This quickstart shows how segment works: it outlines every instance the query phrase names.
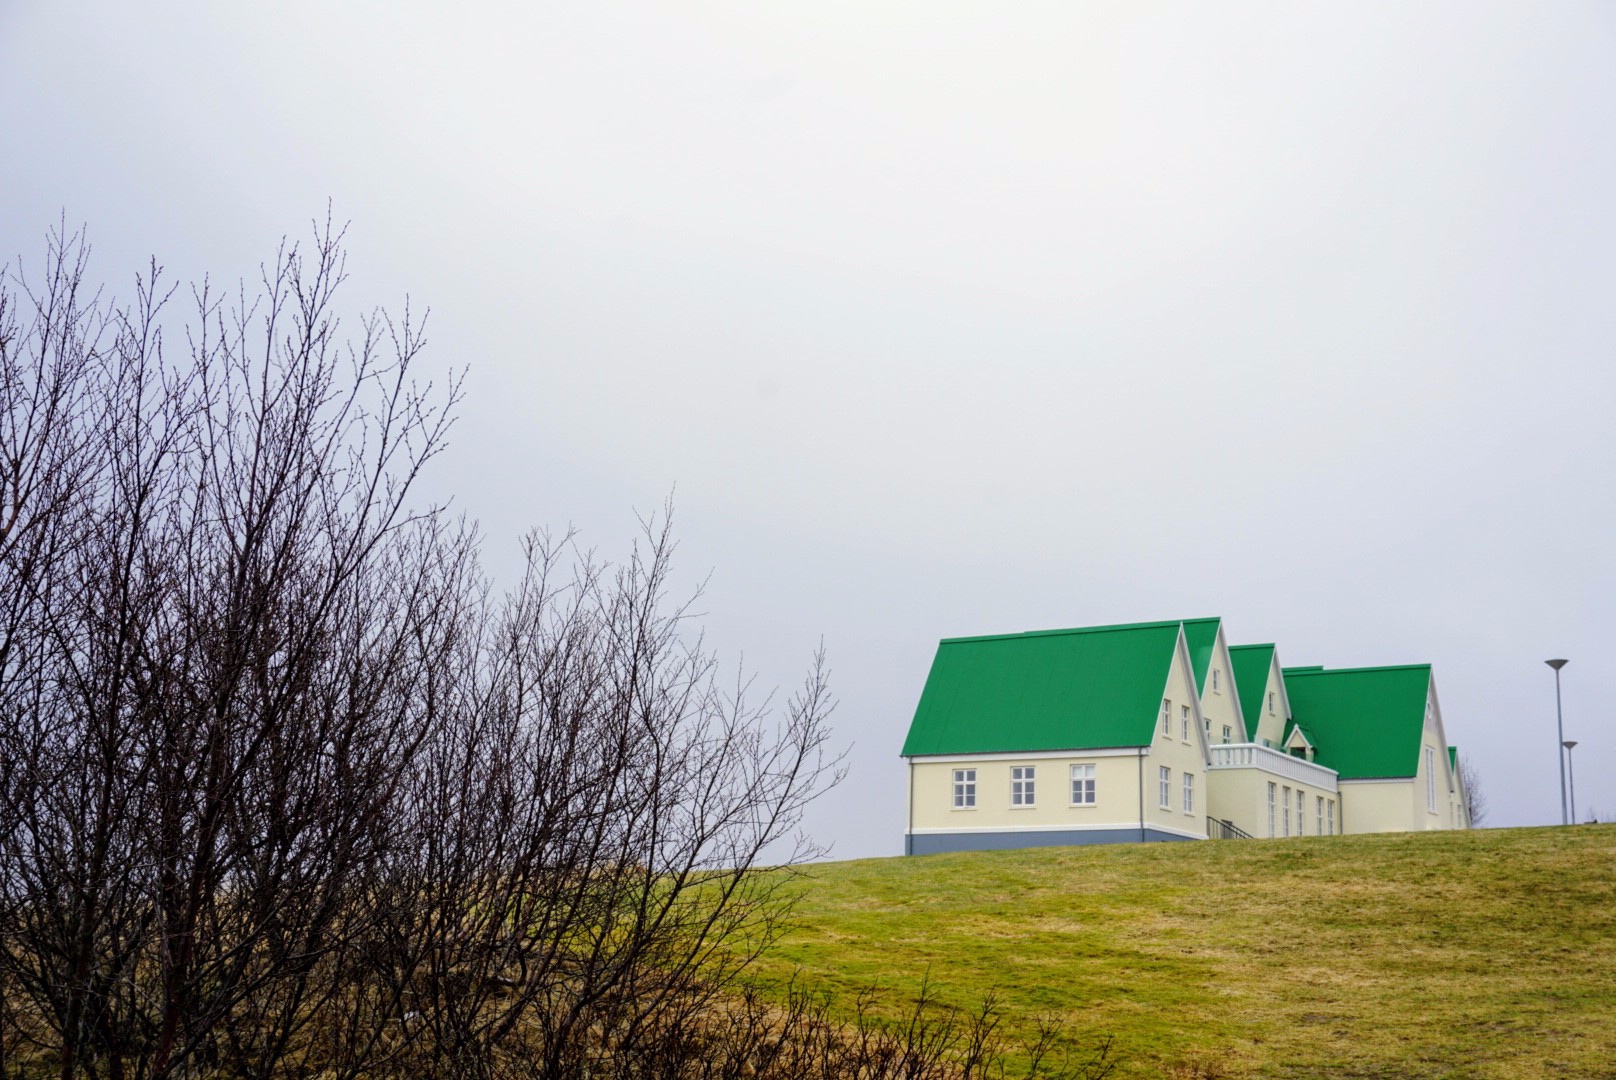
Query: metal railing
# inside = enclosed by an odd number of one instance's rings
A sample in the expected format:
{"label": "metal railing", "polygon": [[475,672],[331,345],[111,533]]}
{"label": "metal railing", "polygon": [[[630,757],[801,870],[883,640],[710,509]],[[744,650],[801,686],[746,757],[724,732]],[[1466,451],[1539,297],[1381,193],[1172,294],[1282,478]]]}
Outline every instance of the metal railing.
{"label": "metal railing", "polygon": [[1208,838],[1213,839],[1252,839],[1255,837],[1236,826],[1232,821],[1208,817]]}

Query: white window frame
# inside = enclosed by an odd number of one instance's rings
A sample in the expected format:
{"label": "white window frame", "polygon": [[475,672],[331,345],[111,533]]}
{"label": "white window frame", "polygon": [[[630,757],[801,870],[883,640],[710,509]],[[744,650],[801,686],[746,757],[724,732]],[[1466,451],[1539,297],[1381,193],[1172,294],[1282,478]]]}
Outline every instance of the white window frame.
{"label": "white window frame", "polygon": [[1305,835],[1306,803],[1306,791],[1299,787],[1296,791],[1297,807],[1297,836]]}
{"label": "white window frame", "polygon": [[1275,692],[1269,691],[1267,696],[1268,698],[1268,712],[1273,713],[1275,710]]}
{"label": "white window frame", "polygon": [[1162,705],[1162,715],[1161,734],[1171,738],[1171,703],[1169,699],[1164,699]]}
{"label": "white window frame", "polygon": [[1161,766],[1158,773],[1159,789],[1159,808],[1171,810],[1171,767]]}
{"label": "white window frame", "polygon": [[1011,804],[1013,808],[1030,808],[1036,806],[1036,766],[1011,766]]}
{"label": "white window frame", "polygon": [[1092,763],[1072,764],[1070,769],[1071,791],[1071,806],[1092,806],[1096,804],[1096,766]]}
{"label": "white window frame", "polygon": [[1230,744],[1232,737],[1232,725],[1223,725],[1223,744]]}
{"label": "white window frame", "polygon": [[1212,668],[1210,672],[1211,690],[1215,693],[1219,693],[1219,673],[1216,668]]}
{"label": "white window frame", "polygon": [[1326,804],[1328,828],[1328,834],[1335,835],[1336,831],[1335,818],[1335,799],[1329,799]]}
{"label": "white window frame", "polygon": [[1194,773],[1185,772],[1183,776],[1183,812],[1188,815],[1195,813],[1194,784]]}
{"label": "white window frame", "polygon": [[977,769],[973,768],[953,769],[953,810],[974,810],[976,806]]}
{"label": "white window frame", "polygon": [[1190,729],[1191,711],[1189,706],[1185,705],[1181,707],[1181,740],[1185,742],[1190,742]]}
{"label": "white window frame", "polygon": [[1268,797],[1267,801],[1268,821],[1268,838],[1276,838],[1277,782],[1268,782],[1267,787]]}
{"label": "white window frame", "polygon": [[1318,835],[1327,835],[1325,831],[1325,810],[1324,812],[1325,798],[1321,795],[1316,797],[1316,810],[1317,814],[1316,829]]}
{"label": "white window frame", "polygon": [[1291,788],[1288,784],[1282,787],[1282,836],[1288,838],[1291,834]]}

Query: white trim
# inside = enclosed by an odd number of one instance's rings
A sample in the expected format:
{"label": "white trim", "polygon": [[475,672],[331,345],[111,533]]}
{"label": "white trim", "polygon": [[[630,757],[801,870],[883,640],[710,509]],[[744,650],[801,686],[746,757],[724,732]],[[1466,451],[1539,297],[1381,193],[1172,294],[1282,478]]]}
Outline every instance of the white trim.
{"label": "white trim", "polygon": [[[1125,822],[1100,824],[1086,823],[1065,823],[1015,826],[950,828],[944,827],[909,829],[905,833],[910,836],[923,835],[1001,833],[1025,833],[1063,831],[1125,830],[1137,833],[1141,829],[1138,820]],[[1144,829],[1170,833],[1192,839],[1207,839],[1207,834],[1147,821]]]}
{"label": "white trim", "polygon": [[1232,703],[1237,728],[1252,741],[1255,737],[1247,728],[1240,699],[1240,689],[1234,674],[1234,667],[1227,642],[1224,625],[1220,617],[1215,644],[1221,651],[1227,693],[1223,695]]}
{"label": "white trim", "polygon": [[1253,743],[1221,745],[1213,748],[1209,756],[1208,772],[1235,769],[1251,768],[1298,783],[1332,792],[1337,791],[1338,777],[1334,770],[1283,751]]}
{"label": "white trim", "polygon": [[1078,758],[1117,757],[1135,756],[1141,748],[1136,747],[1113,747],[1093,749],[1078,748],[1021,752],[990,752],[970,754],[932,755],[910,755],[904,759],[911,763],[956,764],[1001,761],[1033,761]]}
{"label": "white trim", "polygon": [[1417,777],[1411,776],[1407,777],[1369,778],[1347,779],[1338,779],[1338,785],[1398,784],[1413,783]]}
{"label": "white trim", "polygon": [[1272,657],[1272,676],[1277,685],[1280,697],[1280,709],[1278,714],[1281,722],[1281,731],[1292,718],[1292,712],[1289,700],[1281,661],[1280,661],[1276,643]]}
{"label": "white trim", "polygon": [[[1201,696],[1188,649],[1182,621],[1179,621],[1174,663],[1182,663],[1182,670],[1189,688],[1192,708],[1191,719],[1196,734],[1194,743],[1199,745],[1202,764],[1209,759],[1211,745],[1206,728],[1205,716],[1201,706]],[[1167,687],[1171,682],[1173,671],[1170,665],[1161,695],[1163,701],[1167,701]],[[1157,742],[1153,736],[1152,746]],[[1221,620],[1218,628],[1221,634]]]}

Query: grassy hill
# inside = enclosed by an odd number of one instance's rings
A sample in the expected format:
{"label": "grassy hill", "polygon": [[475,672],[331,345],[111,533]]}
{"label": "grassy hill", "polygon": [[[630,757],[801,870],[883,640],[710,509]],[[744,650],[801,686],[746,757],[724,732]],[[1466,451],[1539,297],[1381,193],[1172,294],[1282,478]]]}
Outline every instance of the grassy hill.
{"label": "grassy hill", "polygon": [[1075,1032],[1114,1034],[1126,1076],[1405,1077],[1616,1077],[1616,824],[1561,828],[1042,849],[855,861],[814,866],[805,887],[799,925],[764,962],[764,978],[779,982],[799,968],[809,985],[850,993],[876,982],[897,997],[913,993],[927,972],[946,1000],[968,1006],[996,987],[1012,1022],[1028,1028],[1037,1013],[1059,1014]]}

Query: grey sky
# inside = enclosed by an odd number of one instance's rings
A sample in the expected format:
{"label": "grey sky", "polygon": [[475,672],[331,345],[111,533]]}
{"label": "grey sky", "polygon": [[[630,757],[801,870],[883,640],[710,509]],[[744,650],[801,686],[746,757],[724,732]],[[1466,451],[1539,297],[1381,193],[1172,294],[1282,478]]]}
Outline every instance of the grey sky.
{"label": "grey sky", "polygon": [[351,304],[430,304],[433,364],[472,367],[462,422],[431,489],[485,523],[494,569],[508,567],[521,529],[575,523],[608,551],[676,484],[684,566],[694,578],[710,569],[709,640],[771,682],[791,683],[823,635],[834,667],[853,773],[812,822],[842,857],[901,851],[903,773],[896,755],[939,636],[1218,613],[1236,642],[1276,640],[1287,664],[1434,661],[1450,736],[1480,765],[1496,825],[1558,821],[1550,656],[1561,654],[1580,803],[1616,816],[1616,625],[1611,617],[1616,539],[1616,5],[1586,4],[970,4],[360,5],[85,5],[0,3],[0,94],[7,139],[0,175],[0,257],[36,260],[59,212],[90,227],[98,271],[120,291],[153,252],[177,275],[242,276],[332,202],[350,229]]}

